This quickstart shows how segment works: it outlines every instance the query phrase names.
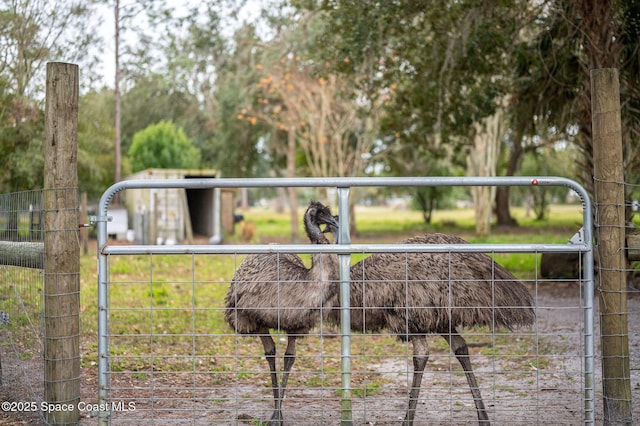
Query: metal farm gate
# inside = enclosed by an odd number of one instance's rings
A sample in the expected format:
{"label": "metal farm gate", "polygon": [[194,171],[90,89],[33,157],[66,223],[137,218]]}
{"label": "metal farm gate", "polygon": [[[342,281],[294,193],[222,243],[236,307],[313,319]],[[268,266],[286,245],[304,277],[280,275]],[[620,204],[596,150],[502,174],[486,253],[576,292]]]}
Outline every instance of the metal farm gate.
{"label": "metal farm gate", "polygon": [[[411,344],[386,334],[349,332],[350,257],[379,253],[487,253],[499,260],[502,253],[516,253],[532,265],[530,275],[522,280],[534,298],[536,319],[532,327],[507,331],[486,327],[461,331],[469,343],[471,358],[490,420],[496,424],[595,424],[594,295],[591,203],[584,189],[572,180],[554,177],[475,178],[425,177],[419,178],[192,179],[188,180],[133,180],[116,183],[103,194],[95,220],[98,229],[99,343],[99,403],[96,407],[100,424],[266,424],[273,409],[271,381],[259,338],[237,334],[224,322],[224,299],[232,276],[246,254],[264,253],[283,254],[338,253],[342,323],[338,328],[321,322],[300,341],[282,409],[286,425],[358,424],[400,424],[405,415],[413,367]],[[339,244],[225,245],[109,245],[107,208],[115,194],[128,189],[177,188],[197,189],[214,188],[322,187],[337,189],[340,224],[348,223],[350,189],[360,187],[471,186],[561,186],[573,190],[582,199],[583,221],[581,230],[566,244],[529,243],[509,244],[351,244],[348,227],[339,229]],[[463,371],[445,341],[434,336],[413,424],[477,424],[476,409]],[[581,265],[578,280],[546,280],[539,277],[537,265],[543,253],[572,253]],[[275,335],[278,358],[285,352],[286,334]]]}

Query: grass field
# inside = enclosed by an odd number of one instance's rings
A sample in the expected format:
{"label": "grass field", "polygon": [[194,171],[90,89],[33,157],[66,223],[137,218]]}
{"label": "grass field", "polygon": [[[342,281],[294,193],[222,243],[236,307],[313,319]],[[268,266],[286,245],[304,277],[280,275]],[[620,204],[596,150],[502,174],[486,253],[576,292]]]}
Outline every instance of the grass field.
{"label": "grass field", "polygon": [[[438,210],[434,212],[431,224],[425,224],[420,212],[407,209],[391,209],[387,207],[373,207],[357,206],[355,212],[359,235],[351,238],[354,243],[360,240],[377,241],[397,241],[408,236],[426,232],[447,232],[463,236],[472,242],[482,242],[473,237],[475,230],[474,210],[470,209]],[[537,221],[531,216],[527,217],[524,208],[512,208],[511,214],[521,226],[505,230],[495,229],[491,237],[481,241],[504,242],[518,241],[519,235],[525,235],[529,238],[554,238],[554,241],[544,240],[548,242],[566,241],[563,236],[559,236],[557,231],[576,232],[582,224],[582,209],[580,205],[551,205],[548,219]],[[246,221],[256,224],[258,242],[269,242],[273,240],[281,240],[289,234],[289,211],[279,214],[268,208],[253,208],[246,212],[242,212]],[[299,210],[299,218],[304,213],[304,207]],[[229,239],[237,243],[238,237]]]}

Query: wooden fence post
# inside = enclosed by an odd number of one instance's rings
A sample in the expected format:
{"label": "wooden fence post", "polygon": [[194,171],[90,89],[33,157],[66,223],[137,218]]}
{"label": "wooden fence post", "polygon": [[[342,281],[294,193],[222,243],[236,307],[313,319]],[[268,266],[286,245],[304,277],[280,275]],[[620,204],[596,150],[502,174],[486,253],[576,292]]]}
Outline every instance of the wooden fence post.
{"label": "wooden fence post", "polygon": [[44,245],[45,249],[44,302],[44,401],[51,410],[43,412],[47,424],[68,425],[79,424],[80,380],[80,357],[79,348],[80,336],[79,317],[80,299],[79,258],[80,254],[78,220],[77,135],[78,113],[79,72],[78,65],[63,63],[48,63],[46,69],[45,151],[44,205]]}
{"label": "wooden fence post", "polygon": [[597,212],[596,225],[597,253],[599,261],[601,338],[603,377],[604,425],[631,424],[632,420],[629,360],[627,304],[625,266],[625,221],[624,180],[621,127],[619,84],[617,69],[598,69],[591,71],[592,119],[594,162],[594,178]]}

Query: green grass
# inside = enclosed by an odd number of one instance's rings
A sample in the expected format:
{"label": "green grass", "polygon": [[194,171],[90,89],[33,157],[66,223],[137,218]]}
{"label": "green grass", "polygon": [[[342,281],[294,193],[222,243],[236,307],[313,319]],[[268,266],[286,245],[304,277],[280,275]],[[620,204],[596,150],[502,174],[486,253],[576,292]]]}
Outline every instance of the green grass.
{"label": "green grass", "polygon": [[[223,255],[136,255],[132,256],[111,256],[108,261],[110,296],[110,331],[113,335],[110,345],[111,369],[131,376],[134,380],[143,380],[155,371],[192,372],[200,374],[212,383],[244,382],[253,383],[265,381],[266,362],[258,356],[263,353],[260,341],[256,337],[235,336],[224,320],[224,298],[234,271],[245,256]],[[512,209],[521,227],[507,231],[495,229],[490,237],[481,239],[474,236],[474,216],[471,210],[435,211],[432,224],[424,225],[420,212],[369,207],[356,209],[359,235],[352,237],[352,242],[394,242],[419,233],[439,231],[457,234],[475,243],[564,243],[579,229],[581,221],[580,206],[551,206],[551,221],[539,222],[527,217],[522,209]],[[298,373],[291,377],[292,386],[330,386],[339,388],[340,368],[340,338],[310,336],[300,341],[295,368]],[[370,395],[378,391],[388,379],[366,369],[368,363],[375,363],[389,357],[403,358],[412,350],[391,336],[353,335],[352,340],[352,383],[355,395]],[[97,291],[96,252],[81,258],[82,362],[83,367],[95,367],[97,360]],[[280,214],[264,209],[253,209],[244,213],[245,219],[256,224],[257,234],[255,243],[288,242],[285,236],[290,234],[288,212]],[[514,340],[510,337],[496,336],[492,347],[480,346],[474,351],[490,356],[497,347],[503,353],[512,354],[521,369],[534,363],[541,369],[544,362],[525,355],[537,353],[534,339]],[[540,257],[532,254],[496,254],[496,260],[522,279],[534,276]],[[432,353],[448,353],[448,347],[442,339],[433,339]],[[477,332],[469,337],[470,342],[486,343],[488,333]],[[242,243],[238,235],[225,240],[230,243]],[[280,352],[284,350],[284,343],[278,342]],[[360,255],[353,255],[351,260],[355,263]],[[317,375],[320,365],[323,376]]]}
{"label": "green grass", "polygon": [[[480,238],[475,235],[475,218],[473,209],[438,210],[434,212],[431,224],[425,224],[419,211],[405,209],[395,210],[385,207],[370,207],[358,206],[355,211],[358,234],[351,237],[352,243],[390,243],[399,241],[410,236],[428,232],[442,232],[456,234],[473,243],[488,243],[507,244],[524,243],[528,244],[549,243],[565,243],[580,229],[582,222],[582,205],[551,205],[547,220],[538,221],[531,215],[527,217],[525,209],[517,207],[511,208],[511,214],[519,223],[520,227],[508,229],[494,229],[489,237]],[[278,213],[266,208],[256,208],[243,213],[246,221],[255,223],[257,231],[256,241],[260,243],[278,242],[283,243],[291,242],[284,236],[289,235],[289,212]],[[532,254],[497,254],[496,260],[520,278],[532,278],[541,258]],[[232,236],[226,240],[232,243],[243,243],[238,236]],[[353,264],[361,259],[355,253],[352,257]],[[303,236],[302,223],[298,232]],[[300,207],[299,218],[305,210]]]}
{"label": "green grass", "polygon": [[[360,238],[368,240],[375,238],[383,239],[394,238],[399,239],[422,232],[450,232],[462,235],[473,235],[475,228],[475,218],[473,209],[436,210],[433,214],[431,224],[425,224],[420,212],[406,209],[394,210],[387,207],[373,207],[357,206],[355,212],[359,236],[352,237],[354,243]],[[524,208],[512,207],[511,213],[521,227],[513,229],[511,233],[505,233],[505,230],[495,230],[491,238],[509,238],[509,236],[524,235],[550,236],[549,229],[575,230],[564,241],[572,236],[579,228],[582,222],[582,210],[580,205],[552,205],[547,219],[538,222],[532,215],[527,217]],[[242,213],[246,221],[256,224],[258,241],[267,243],[273,240],[279,241],[290,234],[289,211],[279,213],[267,208],[255,208]],[[239,242],[239,237],[231,236],[230,241]],[[304,208],[300,207],[298,217],[304,213]],[[299,223],[299,232],[303,232],[302,223]]]}

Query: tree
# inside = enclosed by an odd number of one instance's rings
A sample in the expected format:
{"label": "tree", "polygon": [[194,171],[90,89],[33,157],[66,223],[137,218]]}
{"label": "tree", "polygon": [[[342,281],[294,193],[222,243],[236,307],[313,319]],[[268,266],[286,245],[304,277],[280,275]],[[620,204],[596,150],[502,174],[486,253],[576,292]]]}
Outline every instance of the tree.
{"label": "tree", "polygon": [[32,103],[21,104],[14,99],[12,103],[4,104],[4,100],[13,98],[0,95],[0,103],[6,105],[8,110],[0,106],[0,156],[3,160],[4,167],[0,175],[0,192],[11,192],[41,188],[44,182],[44,157],[43,150],[44,128],[44,112]]}
{"label": "tree", "polygon": [[277,63],[268,69],[258,85],[261,89],[259,104],[263,107],[257,113],[257,117],[267,121],[279,129],[292,132],[306,159],[305,164],[311,176],[355,176],[362,175],[373,146],[372,122],[375,122],[375,115],[364,117],[360,116],[357,105],[353,101],[354,93],[349,93],[348,84],[332,74],[326,77],[316,77],[295,58],[288,59],[286,55]]}
{"label": "tree", "polygon": [[[86,2],[73,0],[1,0],[0,5],[0,44],[2,48],[0,55],[0,75],[7,78],[12,92],[18,99],[39,99],[44,87],[44,64],[53,58],[58,61],[79,62],[85,64],[92,64],[95,58],[86,52],[91,52],[90,47],[97,43],[95,31],[90,30],[90,25],[94,25],[91,5]],[[89,70],[87,66],[87,75],[91,75]]]}
{"label": "tree", "polygon": [[200,152],[186,136],[181,128],[176,128],[172,122],[163,121],[150,126],[134,135],[132,144],[129,150],[129,156],[133,173],[148,168],[198,168],[200,160]]}
{"label": "tree", "polygon": [[[52,59],[91,64],[94,58],[87,54],[95,43],[95,32],[88,30],[92,9],[84,2],[75,1],[5,0],[0,2],[0,85],[0,155],[6,166],[0,176],[0,189],[6,191],[26,190],[42,186],[44,161],[42,147],[44,119],[42,94],[44,90],[45,62]],[[92,77],[88,66],[85,76]]]}
{"label": "tree", "polygon": [[[474,143],[467,158],[467,173],[473,176],[490,177],[496,175],[496,167],[501,143],[506,132],[504,113],[503,109],[498,109],[494,115],[483,119],[482,123],[475,123],[475,130]],[[471,192],[474,204],[476,223],[476,235],[484,237],[490,235],[490,228],[492,208],[492,202],[495,195],[495,187],[481,186],[473,186]]]}
{"label": "tree", "polygon": [[122,107],[128,112],[122,118],[122,149],[126,153],[131,145],[134,135],[141,130],[161,121],[169,121],[182,128],[194,143],[207,136],[202,134],[204,118],[197,99],[193,94],[183,92],[180,87],[176,87],[166,75],[155,73],[148,75],[140,76],[130,83],[130,88],[122,93]]}
{"label": "tree", "polygon": [[107,88],[96,91],[91,91],[81,95],[79,100],[78,123],[78,174],[79,190],[88,194],[89,199],[97,199],[114,181],[114,175],[113,137],[114,131],[113,112],[113,91]]}
{"label": "tree", "polygon": [[218,58],[218,67],[215,87],[207,88],[204,108],[211,120],[211,126],[215,128],[202,147],[203,160],[220,170],[225,176],[236,177],[252,177],[263,176],[273,169],[278,167],[274,158],[264,155],[266,148],[263,143],[273,131],[265,122],[252,119],[246,114],[259,101],[257,93],[261,91],[259,86],[262,75],[262,66],[263,46],[257,35],[254,25],[245,24],[234,33],[233,44],[234,48],[224,59]]}
{"label": "tree", "polygon": [[[373,145],[376,140],[380,108],[345,75],[338,75],[330,70],[327,63],[319,60],[313,54],[315,36],[324,25],[320,14],[304,12],[292,19],[291,27],[281,28],[276,38],[270,42],[265,50],[263,63],[259,64],[262,74],[257,86],[260,90],[251,108],[240,116],[245,120],[265,123],[273,128],[270,141],[272,151],[286,152],[286,175],[293,178],[299,168],[312,176],[362,176],[370,158]],[[291,205],[296,205],[294,189],[289,193]],[[353,213],[351,227],[353,234],[357,232]]]}
{"label": "tree", "polygon": [[[488,2],[431,2],[419,1],[365,2],[349,0],[337,0],[323,3],[328,28],[319,36],[325,47],[322,52],[324,60],[329,60],[338,72],[358,77],[355,81],[371,97],[387,97],[381,137],[386,141],[394,137],[402,144],[426,146],[425,155],[444,157],[453,164],[465,166],[466,154],[473,144],[476,124],[495,114],[497,107],[507,99],[513,84],[510,73],[514,40],[519,40],[527,19],[523,15],[528,12],[527,3],[515,0],[496,4]],[[497,174],[494,169],[489,175]],[[503,105],[508,111],[509,105]]]}
{"label": "tree", "polygon": [[[374,96],[393,96],[393,101],[387,104],[387,126],[390,131],[402,132],[407,143],[407,137],[415,136],[418,143],[428,143],[436,149],[442,143],[469,143],[467,137],[472,134],[473,123],[493,114],[499,99],[508,92],[509,82],[504,76],[508,66],[507,58],[519,30],[517,2],[501,3],[499,7],[480,2],[428,2],[422,1],[366,2],[341,0],[325,3],[327,30],[321,35],[326,47],[323,53],[339,71],[349,73],[365,72],[367,76],[356,80]],[[422,135],[434,135],[426,141]]]}
{"label": "tree", "polygon": [[[384,148],[386,155],[382,157],[377,157],[376,167],[383,166],[384,174],[399,176],[449,176],[460,172],[443,157],[436,155],[432,152],[424,153],[429,149],[424,145],[411,146],[394,142],[393,145]],[[430,224],[433,212],[446,196],[452,192],[452,187],[428,186],[426,187],[415,187],[411,189],[413,196],[413,204],[421,210],[423,218],[425,224]]]}
{"label": "tree", "polygon": [[[114,181],[120,181],[121,175],[121,167],[122,135],[121,131],[122,111],[121,91],[123,80],[123,70],[126,77],[136,74],[136,69],[144,69],[151,61],[150,55],[153,50],[154,37],[141,31],[140,28],[145,28],[150,32],[158,29],[159,24],[170,17],[170,13],[166,8],[163,0],[149,0],[129,2],[118,0],[114,0],[113,6],[114,10],[114,60],[115,66],[114,89],[114,169]],[[137,45],[124,45],[122,42],[124,38],[122,33],[127,33],[136,28]],[[127,59],[128,70],[123,64],[123,59]],[[148,25],[139,25],[143,21]]]}
{"label": "tree", "polygon": [[[609,67],[618,68],[620,73],[623,138],[625,142],[625,171],[635,170],[639,167],[640,127],[640,93],[638,89],[640,81],[640,31],[637,24],[640,19],[640,6],[635,2],[619,1],[591,2],[580,0],[566,0],[547,4],[538,12],[531,38],[517,45],[515,98],[519,101],[513,106],[518,118],[517,126],[529,135],[545,132],[545,128],[555,130],[557,139],[564,137],[576,144],[582,155],[576,160],[580,167],[577,173],[577,178],[589,192],[593,193],[593,166],[591,124],[590,69]],[[626,182],[638,182],[638,174],[627,173]]]}
{"label": "tree", "polygon": [[[176,123],[182,125],[197,147],[201,150],[203,166],[217,169],[225,177],[248,177],[263,176],[273,170],[274,159],[267,155],[264,142],[269,134],[269,129],[262,123],[237,119],[244,113],[255,96],[259,75],[258,65],[263,51],[262,44],[253,25],[246,22],[233,32],[233,38],[223,37],[223,15],[235,16],[239,3],[226,0],[199,4],[189,11],[185,17],[177,20],[177,29],[166,33],[165,40],[168,63],[166,79],[174,89],[192,100],[190,107],[181,118],[175,118]],[[248,207],[248,188],[241,188],[242,207]]]}

